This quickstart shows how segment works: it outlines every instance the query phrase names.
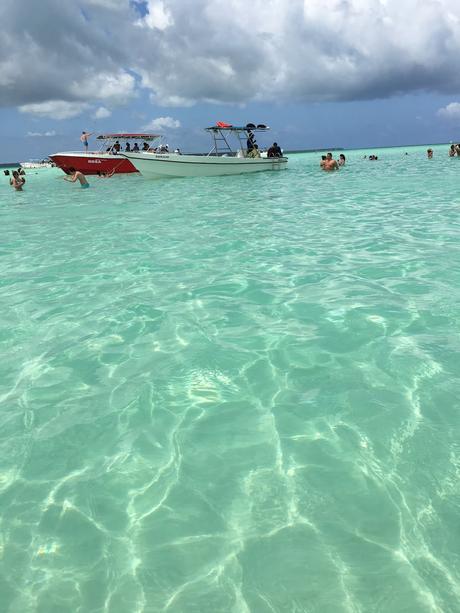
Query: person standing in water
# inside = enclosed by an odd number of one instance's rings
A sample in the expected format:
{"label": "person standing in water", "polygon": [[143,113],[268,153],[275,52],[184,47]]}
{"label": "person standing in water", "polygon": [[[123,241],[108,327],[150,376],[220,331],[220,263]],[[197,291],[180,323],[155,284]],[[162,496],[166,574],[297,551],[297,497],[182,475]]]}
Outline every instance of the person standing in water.
{"label": "person standing in water", "polygon": [[24,178],[20,175],[18,171],[13,171],[12,176],[11,180],[10,178],[10,183],[16,191],[22,191],[22,188],[25,183],[25,178]]}
{"label": "person standing in water", "polygon": [[328,152],[326,156],[326,161],[325,159],[324,164],[322,167],[324,171],[328,171],[328,172],[336,170],[339,170],[339,166],[336,160],[333,159],[332,154],[331,152]]}
{"label": "person standing in water", "polygon": [[80,137],[80,139],[84,146],[86,153],[88,150],[88,137],[92,135],[93,133],[94,132],[89,132],[83,131]]}
{"label": "person standing in water", "polygon": [[64,180],[75,183],[78,179],[82,188],[85,189],[90,187],[88,182],[84,174],[72,167],[68,168],[69,174],[68,176],[64,176]]}

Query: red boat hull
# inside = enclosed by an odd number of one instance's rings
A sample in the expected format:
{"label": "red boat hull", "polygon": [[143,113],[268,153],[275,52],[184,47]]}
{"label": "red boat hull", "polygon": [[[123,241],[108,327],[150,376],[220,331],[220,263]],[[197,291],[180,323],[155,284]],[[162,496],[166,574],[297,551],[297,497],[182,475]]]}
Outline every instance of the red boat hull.
{"label": "red boat hull", "polygon": [[99,154],[58,153],[53,155],[49,156],[52,161],[67,174],[69,174],[69,168],[73,168],[81,172],[86,175],[94,175],[99,172],[108,173],[114,172],[115,174],[124,173],[131,173],[138,172],[131,162],[127,159],[120,156],[108,154],[109,155]]}

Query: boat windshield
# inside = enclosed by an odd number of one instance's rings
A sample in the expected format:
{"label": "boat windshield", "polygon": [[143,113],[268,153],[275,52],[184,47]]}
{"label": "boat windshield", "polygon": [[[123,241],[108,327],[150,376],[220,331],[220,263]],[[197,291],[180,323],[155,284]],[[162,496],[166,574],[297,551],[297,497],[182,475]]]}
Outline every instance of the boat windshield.
{"label": "boat windshield", "polygon": [[[204,129],[210,134],[214,144],[208,156],[214,155],[219,156],[225,155],[234,156],[240,155],[245,157],[250,149],[250,145],[256,144],[255,133],[266,132],[271,129],[263,124],[255,124],[249,123],[244,126],[236,126],[219,122],[215,125]],[[238,143],[238,148],[236,152],[229,142],[232,139]]]}

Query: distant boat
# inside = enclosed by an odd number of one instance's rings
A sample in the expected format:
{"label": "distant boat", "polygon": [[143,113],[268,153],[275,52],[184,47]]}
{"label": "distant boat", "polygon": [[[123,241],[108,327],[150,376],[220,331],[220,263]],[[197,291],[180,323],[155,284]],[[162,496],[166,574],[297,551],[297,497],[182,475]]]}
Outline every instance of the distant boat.
{"label": "distant boat", "polygon": [[125,151],[127,144],[133,142],[132,146],[137,148],[139,151],[144,147],[148,149],[156,144],[160,143],[162,136],[155,134],[129,133],[118,133],[114,134],[103,134],[98,136],[96,140],[100,141],[100,146],[98,151],[71,151],[56,153],[49,156],[52,161],[67,174],[69,173],[69,168],[73,168],[87,175],[94,175],[99,172],[104,173],[133,173],[137,171],[131,162],[119,154],[124,147]]}
{"label": "distant boat", "polygon": [[[288,157],[252,157],[246,147],[247,141],[254,139],[254,133],[264,133],[270,129],[264,125],[247,124],[247,126],[237,127],[219,121],[215,126],[205,128],[213,140],[214,145],[210,152],[206,155],[187,154],[183,155],[177,150],[173,153],[159,149],[155,151],[141,152],[119,152],[122,156],[126,158],[147,178],[176,177],[188,177],[232,175],[272,170],[280,170],[287,167]],[[235,150],[229,143],[229,136],[238,144]]]}
{"label": "distant boat", "polygon": [[44,159],[45,160],[31,160],[27,162],[22,162],[19,164],[21,168],[26,169],[35,169],[50,168],[55,167],[55,165],[52,161]]}

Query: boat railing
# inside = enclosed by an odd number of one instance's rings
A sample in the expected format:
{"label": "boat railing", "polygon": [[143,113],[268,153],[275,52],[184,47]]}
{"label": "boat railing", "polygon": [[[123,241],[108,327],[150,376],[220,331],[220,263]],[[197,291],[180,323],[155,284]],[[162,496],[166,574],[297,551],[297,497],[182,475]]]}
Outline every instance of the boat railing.
{"label": "boat railing", "polygon": [[[67,155],[77,155],[81,156],[82,154],[99,156],[103,154],[110,154],[115,156],[116,152],[112,150],[108,151],[105,149],[101,149],[103,150],[94,150],[90,151],[82,150],[67,151],[63,152]],[[122,151],[120,150],[119,154]]]}

